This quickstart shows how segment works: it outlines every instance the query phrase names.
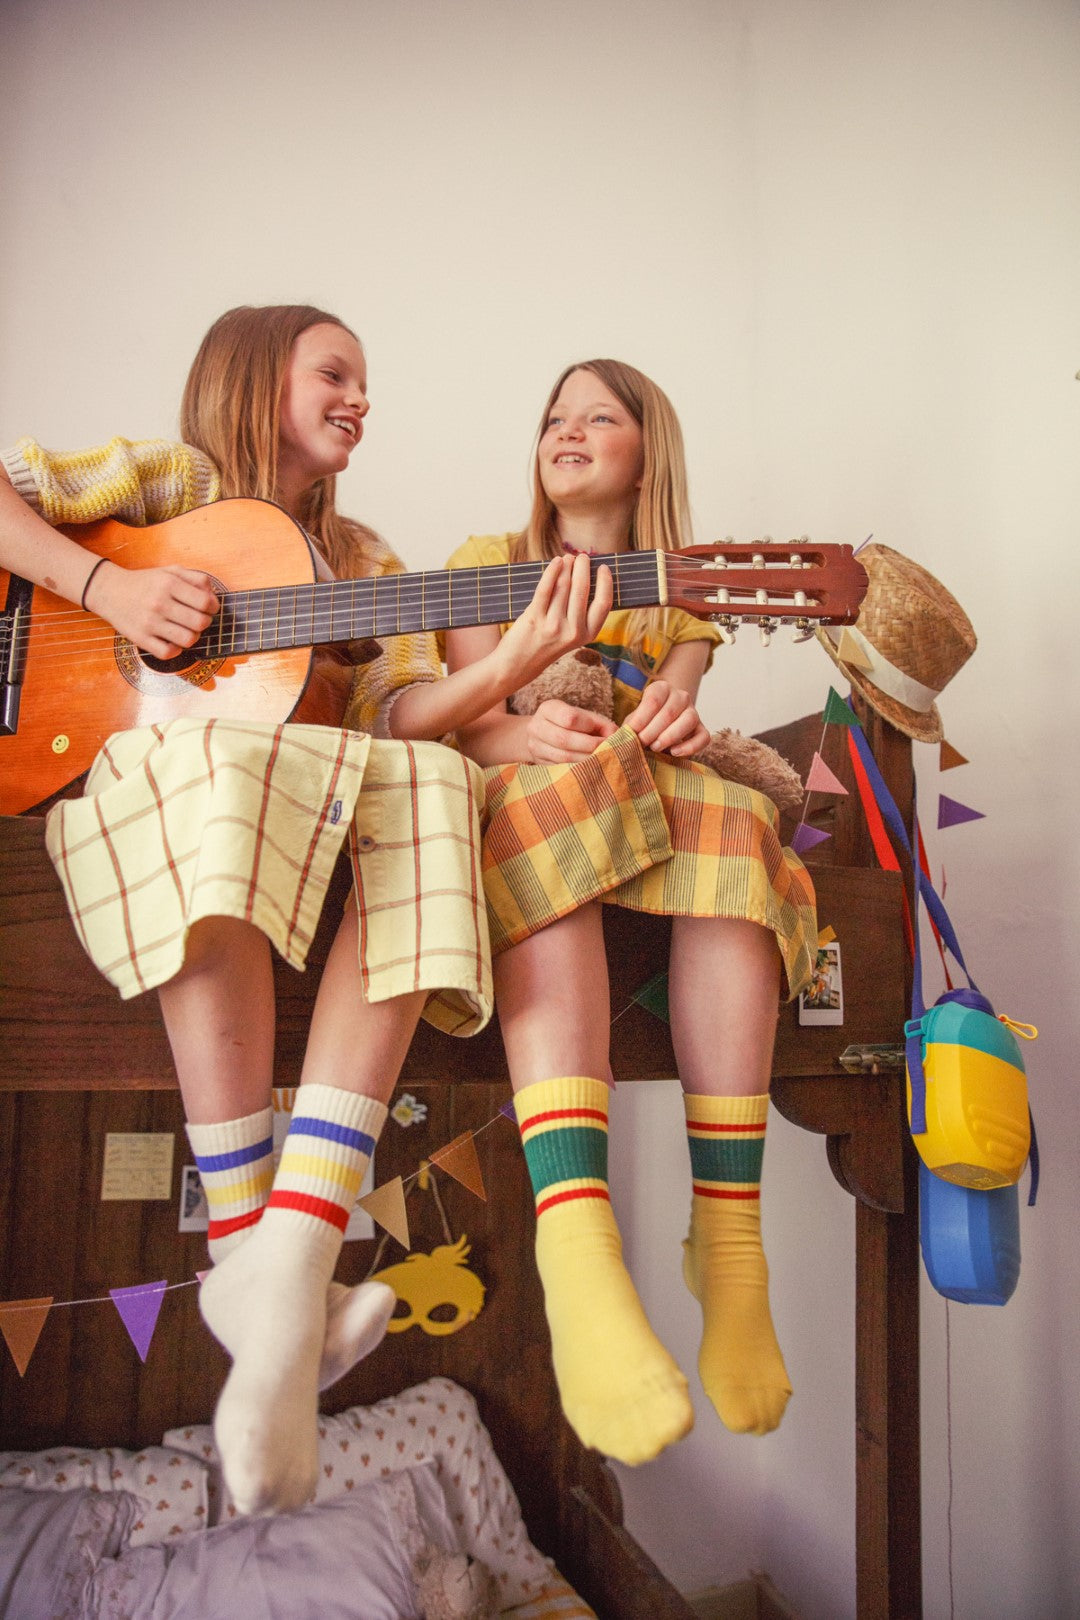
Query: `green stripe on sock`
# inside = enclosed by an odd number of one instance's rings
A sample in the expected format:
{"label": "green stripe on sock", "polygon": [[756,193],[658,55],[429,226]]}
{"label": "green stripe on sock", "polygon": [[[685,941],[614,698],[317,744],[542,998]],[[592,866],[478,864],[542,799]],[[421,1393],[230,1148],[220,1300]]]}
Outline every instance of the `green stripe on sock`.
{"label": "green stripe on sock", "polygon": [[524,1148],[528,1169],[535,1194],[539,1196],[544,1190],[555,1183],[581,1177],[607,1180],[607,1133],[603,1130],[586,1126],[573,1126],[542,1132],[525,1142]]}
{"label": "green stripe on sock", "polygon": [[761,1180],[764,1148],[764,1139],[707,1140],[690,1136],[689,1143],[693,1178],[706,1181],[752,1183]]}

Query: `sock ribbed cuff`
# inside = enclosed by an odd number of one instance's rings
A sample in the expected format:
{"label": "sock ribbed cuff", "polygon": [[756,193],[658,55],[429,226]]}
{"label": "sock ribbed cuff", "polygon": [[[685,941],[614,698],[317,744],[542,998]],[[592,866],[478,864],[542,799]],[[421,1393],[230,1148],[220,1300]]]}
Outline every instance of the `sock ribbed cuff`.
{"label": "sock ribbed cuff", "polygon": [[683,1094],[695,1196],[756,1203],[759,1198],[769,1098],[767,1093],[750,1096],[712,1096]]}
{"label": "sock ribbed cuff", "polygon": [[187,1133],[195,1158],[209,1210],[208,1242],[212,1244],[257,1223],[268,1200],[273,1179],[273,1111],[269,1107],[238,1119],[210,1124],[187,1124]]}
{"label": "sock ribbed cuff", "polygon": [[581,1199],[609,1200],[607,1175],[608,1110],[609,1088],[604,1082],[587,1077],[566,1077],[536,1083],[515,1094],[515,1105],[526,1161],[536,1200],[537,1215],[558,1204]]}
{"label": "sock ribbed cuff", "polygon": [[299,1087],[288,1134],[269,1201],[269,1208],[292,1210],[315,1218],[344,1231],[368,1163],[373,1153],[387,1115],[387,1107],[376,1099],[325,1085],[312,1084]]}

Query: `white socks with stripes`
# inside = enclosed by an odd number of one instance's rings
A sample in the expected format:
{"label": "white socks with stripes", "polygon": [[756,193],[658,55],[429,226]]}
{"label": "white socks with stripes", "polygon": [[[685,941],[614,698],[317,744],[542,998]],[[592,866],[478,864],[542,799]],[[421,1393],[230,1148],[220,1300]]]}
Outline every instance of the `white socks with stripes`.
{"label": "white socks with stripes", "polygon": [[289,1133],[267,1206],[252,1234],[212,1269],[201,1290],[200,1307],[208,1326],[234,1359],[215,1412],[214,1429],[227,1485],[240,1512],[252,1514],[300,1507],[313,1496],[317,1477],[317,1418],[319,1375],[326,1335],[328,1290],[349,1214],[386,1116],[385,1105],[368,1097],[313,1083],[299,1088]]}

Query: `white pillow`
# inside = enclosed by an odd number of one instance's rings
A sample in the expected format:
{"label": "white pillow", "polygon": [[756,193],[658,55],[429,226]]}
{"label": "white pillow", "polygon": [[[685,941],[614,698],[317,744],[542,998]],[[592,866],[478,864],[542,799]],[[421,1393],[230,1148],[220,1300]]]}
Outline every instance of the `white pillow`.
{"label": "white pillow", "polygon": [[[497,1579],[501,1605],[505,1608],[536,1597],[550,1581],[553,1567],[530,1542],[516,1497],[482,1423],[473,1396],[450,1379],[436,1377],[369,1407],[355,1406],[335,1416],[320,1415],[318,1503],[348,1495],[372,1479],[385,1478],[400,1468],[435,1459],[455,1544],[487,1565]],[[212,1430],[206,1425],[167,1431],[164,1444],[190,1453],[207,1465],[211,1524],[237,1515],[221,1476]]]}
{"label": "white pillow", "polygon": [[85,1487],[103,1492],[126,1491],[137,1500],[139,1510],[127,1543],[132,1546],[160,1541],[206,1525],[208,1518],[208,1475],[206,1467],[185,1450],[152,1446],[136,1453],[109,1447],[96,1450],[60,1447],[41,1452],[0,1452],[0,1488],[11,1486],[29,1490],[65,1491]]}

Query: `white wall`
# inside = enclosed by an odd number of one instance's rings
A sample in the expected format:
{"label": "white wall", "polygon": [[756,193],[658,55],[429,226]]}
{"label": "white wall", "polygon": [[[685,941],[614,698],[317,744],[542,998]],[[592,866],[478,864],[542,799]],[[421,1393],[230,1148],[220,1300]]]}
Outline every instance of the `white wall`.
{"label": "white wall", "polygon": [[[1075,853],[1065,826],[1077,794],[1075,641],[1080,333],[1077,312],[1080,16],[1067,0],[802,0],[547,0],[438,0],[120,4],[118,0],[7,0],[0,63],[3,222],[0,440],[28,431],[54,446],[172,431],[185,367],[207,323],[231,303],[313,299],[339,311],[367,340],[374,403],[368,436],[343,484],[344,506],[379,526],[415,566],[437,565],[467,532],[507,528],[524,515],[529,439],[549,381],[566,360],[602,352],[634,360],[669,389],[686,427],[699,537],[879,538],[929,566],[960,597],[978,628],[981,649],[942,701],[951,742],[972,761],[941,784],[987,819],[935,834],[936,750],[917,751],[928,840],[976,976],[1001,1009],[1041,1025],[1029,1065],[1046,1169],[1038,1210],[1024,1212],[1021,1286],[1005,1310],[950,1306],[951,1413],[943,1382],[945,1303],[927,1289],[924,1336],[926,1614],[984,1620],[1063,1616],[1080,1611],[1076,1217]],[[774,1118],[766,1164],[766,1220],[777,1319],[798,1393],[779,1433],[761,1442],[727,1435],[704,1403],[689,1441],[624,1481],[630,1525],[685,1588],[766,1566],[810,1620],[853,1614],[852,1205],[828,1175],[822,1144]],[[693,1377],[694,1311],[677,1278],[686,1151],[674,1085],[621,1089],[613,1164],[628,1250],[654,1320]],[[754,729],[819,707],[833,671],[816,647],[759,649],[745,636],[711,680],[710,719]],[[951,1421],[951,1590],[946,1516]]]}

